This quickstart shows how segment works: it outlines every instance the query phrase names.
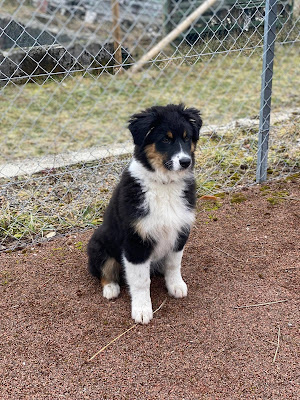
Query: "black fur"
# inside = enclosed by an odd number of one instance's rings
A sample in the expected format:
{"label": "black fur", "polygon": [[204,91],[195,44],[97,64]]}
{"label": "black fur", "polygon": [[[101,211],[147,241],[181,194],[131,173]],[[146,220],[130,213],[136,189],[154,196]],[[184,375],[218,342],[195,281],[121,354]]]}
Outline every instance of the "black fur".
{"label": "black fur", "polygon": [[[150,164],[144,151],[145,146],[152,143],[157,142],[159,146],[158,150],[162,152],[168,151],[168,146],[160,141],[168,131],[172,131],[177,136],[182,136],[185,129],[188,136],[195,145],[199,138],[199,131],[202,125],[202,121],[198,110],[194,108],[185,108],[184,104],[175,105],[171,104],[165,107],[161,106],[155,106],[144,111],[138,114],[135,114],[130,118],[128,127],[132,134],[135,146],[134,154],[137,160],[141,161],[146,168],[153,171],[153,168]],[[185,147],[190,147],[190,143],[187,142]],[[172,151],[176,151],[176,147],[172,146]],[[192,161],[194,165],[194,158],[192,154]]]}
{"label": "black fur", "polygon": [[[143,202],[144,194],[139,183],[129,174],[128,170],[125,170],[118,185],[115,189],[109,204],[104,214],[103,223],[94,233],[88,245],[89,267],[90,272],[96,277],[101,278],[101,268],[108,257],[112,257],[121,265],[121,261],[122,251],[124,251],[124,246],[130,246],[134,237],[137,243],[144,241],[134,235],[136,235],[132,227],[131,223],[138,218],[146,215],[146,213],[141,213],[139,206]],[[138,247],[137,249],[137,259],[141,259],[142,255],[138,255]],[[140,249],[141,253],[144,254],[144,250]]]}
{"label": "black fur", "polygon": [[[112,197],[104,215],[103,223],[94,233],[88,245],[89,270],[91,274],[99,278],[103,278],[103,267],[108,258],[112,258],[122,265],[122,256],[124,253],[128,261],[135,264],[142,263],[149,258],[156,244],[152,238],[143,239],[134,229],[135,222],[145,217],[150,212],[142,207],[146,195],[139,180],[133,177],[127,168],[124,172],[118,185],[114,191]],[[132,134],[135,146],[134,157],[149,171],[154,174],[156,169],[147,157],[146,147],[154,143],[156,151],[167,159],[161,167],[167,172],[173,167],[170,161],[172,155],[181,150],[191,155],[191,169],[195,161],[192,147],[195,148],[202,122],[199,111],[193,108],[186,108],[183,104],[171,105],[165,107],[155,106],[131,117],[129,121],[129,129]],[[195,181],[187,178],[183,193],[187,208],[193,209],[195,205]],[[182,230],[178,235],[178,239],[173,250],[178,251],[183,249],[189,234],[189,230]],[[168,143],[167,132],[172,132],[173,138]]]}

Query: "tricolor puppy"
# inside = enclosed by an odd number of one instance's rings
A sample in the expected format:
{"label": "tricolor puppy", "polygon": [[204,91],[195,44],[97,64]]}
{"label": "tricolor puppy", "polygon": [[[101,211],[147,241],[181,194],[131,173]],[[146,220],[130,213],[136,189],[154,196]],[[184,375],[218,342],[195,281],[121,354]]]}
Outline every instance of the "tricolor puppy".
{"label": "tricolor puppy", "polygon": [[95,231],[88,245],[89,267],[91,274],[101,279],[104,297],[108,299],[116,298],[120,292],[120,279],[124,277],[130,289],[132,317],[137,323],[147,324],[153,317],[150,293],[150,275],[157,270],[164,275],[166,287],[170,295],[179,298],[187,296],[187,286],[181,275],[181,263],[183,252],[194,218],[195,196],[195,182],[193,173],[194,153],[202,122],[199,111],[194,108],[185,108],[184,104],[176,105],[171,104],[166,106],[155,106],[131,117],[129,126],[135,146],[133,159],[125,170],[105,212],[103,224]]}

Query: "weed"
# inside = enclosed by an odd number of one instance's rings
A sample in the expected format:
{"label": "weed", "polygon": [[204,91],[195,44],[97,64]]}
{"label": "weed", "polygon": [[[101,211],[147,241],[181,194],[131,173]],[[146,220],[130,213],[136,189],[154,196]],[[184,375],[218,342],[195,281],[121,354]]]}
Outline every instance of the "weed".
{"label": "weed", "polygon": [[208,212],[211,211],[215,211],[219,209],[222,205],[220,202],[214,201],[204,201],[204,202],[200,204],[202,204],[202,208],[206,211]]}
{"label": "weed", "polygon": [[286,180],[284,181],[290,182],[288,181],[294,182],[298,181],[297,180],[300,176],[300,172],[292,174],[284,179]]}
{"label": "weed", "polygon": [[240,193],[233,193],[230,200],[231,204],[239,204],[247,200],[247,198],[244,194]]}
{"label": "weed", "polygon": [[11,273],[8,271],[4,270],[0,272],[0,281],[2,286],[4,286],[8,284],[12,279],[11,277]]}
{"label": "weed", "polygon": [[266,194],[268,195],[271,194],[271,196],[270,196],[266,199],[269,203],[269,204],[273,206],[278,204],[284,200],[284,198],[288,196],[289,194],[289,192],[284,190],[280,191],[273,191],[269,190]]}
{"label": "weed", "polygon": [[265,194],[269,193],[270,189],[270,186],[268,185],[263,185],[261,186],[260,186],[259,190],[261,191],[263,195],[267,195]]}
{"label": "weed", "polygon": [[[289,192],[287,190],[276,190],[272,189],[269,185],[262,185],[260,188],[260,190],[263,196],[269,196],[265,199],[269,202],[269,204],[273,206],[279,204],[285,197],[289,196]],[[280,189],[280,185],[281,184],[277,185],[278,189]]]}
{"label": "weed", "polygon": [[224,199],[226,195],[226,193],[225,192],[222,192],[215,194],[215,197],[222,199]]}
{"label": "weed", "polygon": [[82,250],[83,248],[83,244],[84,246],[83,242],[79,241],[80,242],[75,243],[75,248],[79,249],[77,250]]}
{"label": "weed", "polygon": [[279,204],[280,201],[281,200],[275,197],[268,197],[267,200],[270,204],[271,205],[273,206]]}

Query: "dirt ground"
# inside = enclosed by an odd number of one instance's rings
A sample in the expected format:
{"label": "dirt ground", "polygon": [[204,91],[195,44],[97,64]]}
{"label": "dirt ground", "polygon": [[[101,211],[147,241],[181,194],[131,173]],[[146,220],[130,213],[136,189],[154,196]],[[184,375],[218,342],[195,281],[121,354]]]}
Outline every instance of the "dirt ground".
{"label": "dirt ground", "polygon": [[189,287],[188,298],[178,300],[168,297],[162,278],[152,278],[151,290],[154,310],[167,298],[166,302],[148,326],[138,325],[114,342],[90,362],[85,362],[104,346],[133,325],[130,315],[130,299],[125,286],[117,300],[109,302],[102,297],[98,282],[87,274],[85,247],[92,231],[57,239],[23,251],[0,254],[1,285],[0,366],[0,399],[98,399],[166,399],[170,400],[207,399],[229,400],[240,399],[300,399],[299,375],[300,211],[300,178],[296,178],[243,190],[239,195],[227,194],[216,202],[199,199],[196,223],[186,248],[183,263],[183,275]]}

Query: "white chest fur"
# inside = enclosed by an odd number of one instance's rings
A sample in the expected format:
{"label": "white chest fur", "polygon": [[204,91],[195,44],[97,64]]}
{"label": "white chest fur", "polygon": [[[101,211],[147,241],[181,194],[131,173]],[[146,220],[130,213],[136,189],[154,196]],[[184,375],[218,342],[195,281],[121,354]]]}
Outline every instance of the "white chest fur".
{"label": "white chest fur", "polygon": [[131,175],[138,180],[142,186],[145,193],[145,200],[141,207],[148,211],[147,215],[136,222],[136,230],[144,239],[149,238],[156,242],[155,250],[153,256],[153,260],[158,260],[162,258],[174,248],[179,232],[185,229],[189,229],[194,220],[194,211],[189,209],[183,195],[186,184],[184,180],[184,175],[179,172],[168,173],[170,171],[154,173],[147,171],[138,161],[133,160],[129,168]]}

